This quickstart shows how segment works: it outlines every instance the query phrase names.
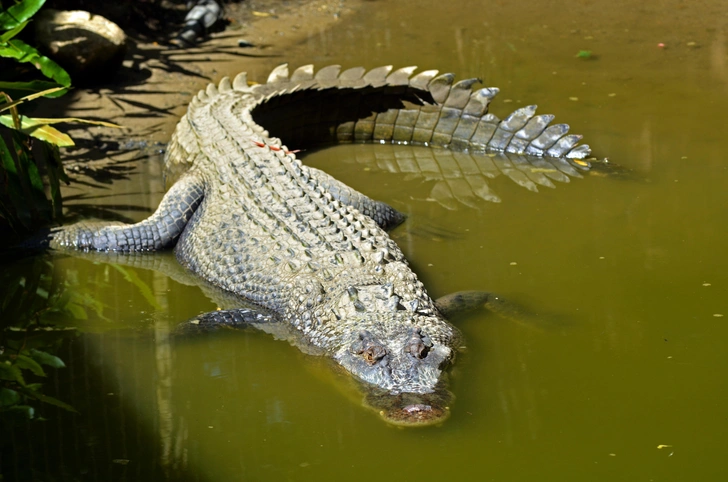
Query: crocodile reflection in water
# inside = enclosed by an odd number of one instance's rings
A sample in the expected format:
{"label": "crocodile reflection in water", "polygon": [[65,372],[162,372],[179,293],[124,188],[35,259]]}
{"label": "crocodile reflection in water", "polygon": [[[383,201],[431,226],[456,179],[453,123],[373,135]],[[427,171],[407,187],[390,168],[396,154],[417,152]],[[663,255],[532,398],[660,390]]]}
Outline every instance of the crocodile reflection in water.
{"label": "crocodile reflection in water", "polygon": [[298,148],[330,142],[376,141],[423,144],[456,150],[489,151],[538,158],[575,171],[590,152],[563,124],[549,126],[553,116],[535,114],[535,106],[520,108],[502,121],[486,111],[498,88],[471,89],[478,79],[454,82],[454,75],[425,71],[413,76],[414,68],[349,69],[343,72],[335,65],[314,72],[312,65],[301,67],[290,76],[284,64],[273,71],[265,84],[248,85],[245,74],[210,85],[196,96],[176,128],[165,159],[167,177],[176,181],[151,217],[132,226],[85,222],[55,230],[51,247],[104,251],[146,251],[174,247],[179,263],[214,285],[248,301],[252,305],[200,315],[186,326],[254,326],[266,331],[285,330],[277,334],[308,352],[328,356],[363,383],[367,402],[392,423],[413,425],[437,423],[448,416],[450,395],[445,388],[445,372],[460,345],[458,332],[442,314],[451,308],[433,301],[386,230],[402,222],[404,217],[388,205],[368,198],[320,170],[303,165],[279,138]]}

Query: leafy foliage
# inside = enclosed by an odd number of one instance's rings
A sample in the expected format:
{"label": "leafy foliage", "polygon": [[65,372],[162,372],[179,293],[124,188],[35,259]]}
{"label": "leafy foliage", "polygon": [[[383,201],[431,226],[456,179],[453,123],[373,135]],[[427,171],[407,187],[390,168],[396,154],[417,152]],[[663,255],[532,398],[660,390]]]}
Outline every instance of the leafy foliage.
{"label": "leafy foliage", "polygon": [[63,68],[17,37],[29,23],[31,18],[44,4],[46,0],[22,0],[5,9],[0,3],[0,57],[11,59],[18,64],[27,64],[33,67],[48,80],[38,79],[11,81],[1,78],[6,71],[0,72],[0,219],[16,234],[29,234],[41,226],[50,223],[60,217],[62,204],[60,182],[68,182],[61,163],[58,148],[74,145],[71,138],[51,125],[59,123],[78,122],[111,127],[118,127],[109,123],[72,118],[33,118],[22,115],[18,110],[19,106],[40,97],[57,97],[66,93],[71,85],[71,78]]}
{"label": "leafy foliage", "polygon": [[[56,146],[73,144],[68,136],[45,124],[39,123],[19,114],[17,106],[42,96],[57,96],[66,92],[71,83],[70,77],[61,67],[24,42],[15,38],[28,24],[30,19],[44,4],[46,0],[23,0],[5,9],[0,6],[0,57],[13,59],[17,62],[30,64],[51,80],[36,80],[13,82],[0,79],[0,162],[0,218],[16,233],[26,233],[57,218],[61,213],[60,181],[67,181]],[[18,101],[12,98],[19,93],[24,94]],[[31,135],[44,142],[32,142]]]}
{"label": "leafy foliage", "polygon": [[16,3],[0,13],[0,30],[12,30],[25,23],[34,15],[36,14],[45,2],[45,0],[27,0]]}

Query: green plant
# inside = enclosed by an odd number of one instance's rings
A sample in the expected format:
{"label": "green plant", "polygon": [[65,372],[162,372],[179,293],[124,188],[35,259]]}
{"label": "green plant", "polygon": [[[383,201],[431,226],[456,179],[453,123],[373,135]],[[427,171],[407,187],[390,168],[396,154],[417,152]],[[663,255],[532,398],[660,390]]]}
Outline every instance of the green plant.
{"label": "green plant", "polygon": [[44,4],[46,0],[22,0],[5,9],[0,1],[0,57],[9,59],[17,65],[31,65],[47,79],[13,80],[4,79],[7,69],[0,74],[0,182],[0,219],[16,234],[28,233],[59,218],[61,214],[62,199],[60,189],[61,182],[68,182],[61,162],[58,148],[74,145],[72,138],[54,128],[53,124],[73,122],[114,127],[119,127],[110,123],[74,118],[33,118],[21,114],[17,107],[40,97],[57,97],[66,93],[71,85],[71,79],[64,69],[34,48],[17,37],[29,23],[32,17]]}

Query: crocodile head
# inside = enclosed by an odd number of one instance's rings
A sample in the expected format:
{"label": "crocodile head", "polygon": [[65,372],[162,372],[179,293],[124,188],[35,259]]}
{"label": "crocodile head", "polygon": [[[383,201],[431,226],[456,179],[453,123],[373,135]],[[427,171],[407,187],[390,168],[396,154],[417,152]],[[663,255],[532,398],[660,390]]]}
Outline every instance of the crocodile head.
{"label": "crocodile head", "polygon": [[400,312],[386,314],[388,319],[373,323],[371,318],[355,325],[359,327],[366,327],[351,334],[334,356],[335,360],[345,369],[363,382],[366,404],[378,411],[386,421],[399,425],[427,425],[442,422],[449,414],[448,404],[452,397],[443,387],[444,372],[454,358],[453,344],[456,334],[451,326],[434,317],[424,317]]}

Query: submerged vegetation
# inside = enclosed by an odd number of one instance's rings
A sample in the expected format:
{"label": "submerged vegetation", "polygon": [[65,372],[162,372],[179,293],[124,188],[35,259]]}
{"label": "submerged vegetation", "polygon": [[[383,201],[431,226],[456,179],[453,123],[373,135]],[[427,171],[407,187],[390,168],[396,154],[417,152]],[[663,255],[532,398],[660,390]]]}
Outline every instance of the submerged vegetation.
{"label": "submerged vegetation", "polygon": [[43,393],[41,380],[46,376],[47,366],[53,369],[64,368],[64,362],[54,354],[64,339],[75,334],[74,330],[55,323],[55,319],[83,319],[93,303],[77,294],[77,290],[73,289],[72,273],[55,273],[49,260],[41,258],[29,259],[25,263],[22,275],[16,270],[3,270],[0,281],[6,290],[0,299],[2,314],[0,329],[0,424],[26,419],[37,419],[35,403],[44,402],[72,411],[72,407],[63,402]]}

